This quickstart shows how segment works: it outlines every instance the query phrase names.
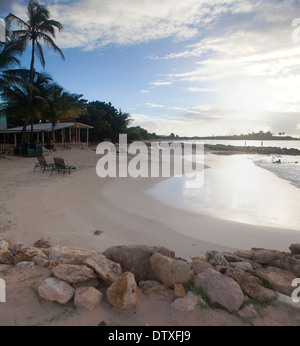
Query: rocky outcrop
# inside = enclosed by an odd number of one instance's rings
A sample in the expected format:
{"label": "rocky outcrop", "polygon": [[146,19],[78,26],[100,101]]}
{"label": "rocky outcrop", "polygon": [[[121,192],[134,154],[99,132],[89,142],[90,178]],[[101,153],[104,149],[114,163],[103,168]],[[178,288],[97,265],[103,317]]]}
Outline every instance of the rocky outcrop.
{"label": "rocky outcrop", "polygon": [[190,262],[184,259],[175,258],[175,252],[164,247],[139,245],[129,246],[118,246],[112,247],[101,253],[91,249],[77,248],[72,248],[64,246],[52,246],[48,241],[40,240],[30,246],[11,240],[2,239],[0,243],[0,264],[6,268],[14,264],[16,269],[21,271],[40,266],[47,269],[49,276],[41,282],[38,288],[38,294],[43,299],[65,304],[73,300],[74,306],[90,310],[96,309],[101,305],[102,297],[106,296],[108,303],[118,310],[128,310],[137,308],[141,293],[149,298],[153,294],[161,295],[163,299],[169,301],[173,308],[183,312],[188,312],[196,309],[198,305],[206,308],[215,307],[223,309],[230,313],[235,313],[246,318],[256,315],[255,309],[245,302],[251,300],[265,303],[270,302],[277,298],[281,304],[291,304],[291,295],[295,288],[291,283],[295,278],[300,276],[300,244],[292,244],[289,252],[256,248],[248,250],[241,250],[234,253],[222,252],[212,250],[193,258]]}

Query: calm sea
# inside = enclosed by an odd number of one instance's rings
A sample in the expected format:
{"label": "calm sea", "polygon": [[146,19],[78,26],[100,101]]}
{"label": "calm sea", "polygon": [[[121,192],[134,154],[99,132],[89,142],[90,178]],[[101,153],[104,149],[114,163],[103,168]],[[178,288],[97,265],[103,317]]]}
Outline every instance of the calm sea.
{"label": "calm sea", "polygon": [[[213,216],[245,223],[300,230],[300,215],[299,211],[300,201],[300,156],[248,155],[217,155],[207,154],[203,162],[211,168],[205,169],[204,178],[199,175],[193,183],[186,177],[170,178],[158,184],[147,192],[154,197],[168,204],[183,208],[200,214]],[[300,141],[264,141],[262,145],[286,148],[295,148],[300,149]],[[208,141],[198,141],[202,143],[231,145],[240,146],[245,145],[245,141],[231,141],[212,140]],[[246,146],[262,146],[261,141],[246,141]]]}

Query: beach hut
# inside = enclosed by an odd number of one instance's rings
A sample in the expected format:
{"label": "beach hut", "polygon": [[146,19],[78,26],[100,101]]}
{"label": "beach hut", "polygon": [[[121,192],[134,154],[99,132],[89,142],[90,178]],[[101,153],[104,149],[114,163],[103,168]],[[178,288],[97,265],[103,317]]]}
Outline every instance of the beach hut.
{"label": "beach hut", "polygon": [[[76,147],[77,148],[87,148],[89,144],[89,130],[94,127],[78,122],[73,121],[71,122],[59,122],[53,127],[51,122],[42,123],[42,122],[33,125],[34,142],[43,145],[51,144],[55,147],[64,148]],[[2,152],[9,148],[17,148],[23,128],[21,125],[20,127],[8,128],[0,128],[0,151]],[[26,133],[28,137],[28,143],[31,130],[31,125],[28,125],[26,129]],[[85,131],[84,137],[85,137],[84,143],[81,140],[83,136],[82,131]],[[50,143],[51,134],[53,132],[53,139]]]}

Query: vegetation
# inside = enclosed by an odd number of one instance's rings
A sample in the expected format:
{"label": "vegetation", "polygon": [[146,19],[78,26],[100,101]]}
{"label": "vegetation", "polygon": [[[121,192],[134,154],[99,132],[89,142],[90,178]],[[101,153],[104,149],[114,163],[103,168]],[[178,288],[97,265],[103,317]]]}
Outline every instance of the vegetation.
{"label": "vegetation", "polygon": [[[31,43],[31,58],[29,82],[32,85],[34,81],[35,73],[34,67],[35,63],[35,55],[37,55],[43,67],[45,67],[45,59],[42,45],[41,45],[40,41],[52,48],[61,55],[64,60],[64,56],[60,48],[55,43],[52,38],[55,38],[55,29],[62,30],[64,25],[54,20],[50,19],[50,13],[47,7],[32,0],[30,0],[27,9],[28,20],[25,21],[11,13],[6,18],[7,25],[16,24],[19,29],[12,31],[11,37],[12,41],[17,42],[23,47],[23,49]],[[31,123],[33,123],[34,112],[32,108],[33,94],[33,88],[28,87],[28,96],[25,121],[23,125],[22,138],[21,142],[25,142],[25,134],[26,128],[31,118]]]}

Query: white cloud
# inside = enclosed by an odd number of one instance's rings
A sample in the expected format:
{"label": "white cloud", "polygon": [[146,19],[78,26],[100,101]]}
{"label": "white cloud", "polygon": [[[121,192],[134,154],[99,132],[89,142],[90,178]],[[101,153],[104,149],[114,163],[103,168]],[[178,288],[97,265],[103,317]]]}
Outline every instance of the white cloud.
{"label": "white cloud", "polygon": [[146,103],[146,105],[152,108],[165,108],[165,106],[159,104],[151,103]]}

